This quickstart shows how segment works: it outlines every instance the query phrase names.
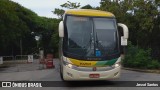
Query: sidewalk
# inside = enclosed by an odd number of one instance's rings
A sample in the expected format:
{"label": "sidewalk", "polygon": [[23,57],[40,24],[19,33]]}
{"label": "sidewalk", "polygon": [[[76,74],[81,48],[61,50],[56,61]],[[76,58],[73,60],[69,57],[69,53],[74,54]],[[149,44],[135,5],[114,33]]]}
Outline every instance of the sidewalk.
{"label": "sidewalk", "polygon": [[151,73],[155,73],[160,74],[160,70],[154,70],[146,69],[142,69],[130,68],[122,67],[122,69],[134,71],[142,72]]}

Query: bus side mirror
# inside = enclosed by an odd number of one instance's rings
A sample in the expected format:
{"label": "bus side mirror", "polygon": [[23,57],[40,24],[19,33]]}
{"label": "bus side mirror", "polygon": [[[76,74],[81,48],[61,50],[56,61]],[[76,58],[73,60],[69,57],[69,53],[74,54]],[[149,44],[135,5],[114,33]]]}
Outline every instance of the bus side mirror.
{"label": "bus side mirror", "polygon": [[59,37],[64,37],[64,25],[62,20],[59,24]]}
{"label": "bus side mirror", "polygon": [[118,26],[122,27],[123,31],[123,36],[121,36],[121,45],[123,46],[127,46],[127,40],[129,35],[128,34],[128,28],[125,24],[119,23],[118,22]]}

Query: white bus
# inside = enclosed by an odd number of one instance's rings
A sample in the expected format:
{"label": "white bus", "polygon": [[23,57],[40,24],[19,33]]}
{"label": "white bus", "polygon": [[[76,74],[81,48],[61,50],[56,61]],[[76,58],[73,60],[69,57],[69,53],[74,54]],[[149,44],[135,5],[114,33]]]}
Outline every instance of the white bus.
{"label": "white bus", "polygon": [[[127,45],[128,33],[128,29],[126,25],[120,23],[116,23],[116,21],[115,17],[112,13],[104,11],[85,9],[72,9],[65,11],[65,13],[63,19],[64,20],[59,23],[59,38],[60,36],[59,49],[60,69],[60,73],[62,80],[70,81],[79,80],[105,80],[117,78],[120,76],[121,66],[121,56],[120,58],[121,53],[120,48],[121,46],[125,46]],[[122,27],[123,31],[123,36],[119,36],[119,34],[117,26],[118,26]]]}

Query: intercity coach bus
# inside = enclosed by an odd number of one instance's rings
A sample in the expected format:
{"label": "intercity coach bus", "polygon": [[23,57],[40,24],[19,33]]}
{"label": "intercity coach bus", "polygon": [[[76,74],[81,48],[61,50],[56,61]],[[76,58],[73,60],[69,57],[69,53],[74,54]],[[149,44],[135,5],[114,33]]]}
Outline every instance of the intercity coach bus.
{"label": "intercity coach bus", "polygon": [[[64,20],[59,23],[59,35],[60,39],[59,46],[60,71],[60,73],[62,80],[70,81],[79,80],[105,80],[117,78],[120,76],[121,66],[121,47],[127,45],[128,33],[128,27],[125,25],[121,23],[116,23],[116,21],[115,17],[112,13],[104,11],[85,9],[71,9],[65,11],[63,19]],[[118,26],[122,27],[123,33],[121,37],[119,34],[118,27],[116,26]]]}

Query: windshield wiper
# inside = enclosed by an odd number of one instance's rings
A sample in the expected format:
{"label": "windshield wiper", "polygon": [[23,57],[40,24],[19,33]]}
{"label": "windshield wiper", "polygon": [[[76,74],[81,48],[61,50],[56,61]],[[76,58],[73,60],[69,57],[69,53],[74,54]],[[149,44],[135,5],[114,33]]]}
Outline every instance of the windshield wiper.
{"label": "windshield wiper", "polygon": [[103,47],[100,42],[97,35],[97,31],[96,33],[96,39],[95,37],[96,41],[95,40],[96,44],[96,48],[95,46],[96,49],[101,49],[102,48],[103,50]]}
{"label": "windshield wiper", "polygon": [[95,36],[96,42],[95,40],[96,44],[95,49],[96,47],[95,52],[96,52],[95,55],[97,56],[101,56],[102,54],[100,49],[104,47],[101,45],[97,35],[97,31],[96,34],[96,38]]}
{"label": "windshield wiper", "polygon": [[97,31],[96,34],[96,47],[97,49],[99,45],[99,41],[97,35]]}
{"label": "windshield wiper", "polygon": [[95,51],[91,49],[94,49],[94,42],[93,35],[94,34],[90,33],[90,38],[89,42],[86,46],[87,52],[86,56],[91,56],[94,52]]}

